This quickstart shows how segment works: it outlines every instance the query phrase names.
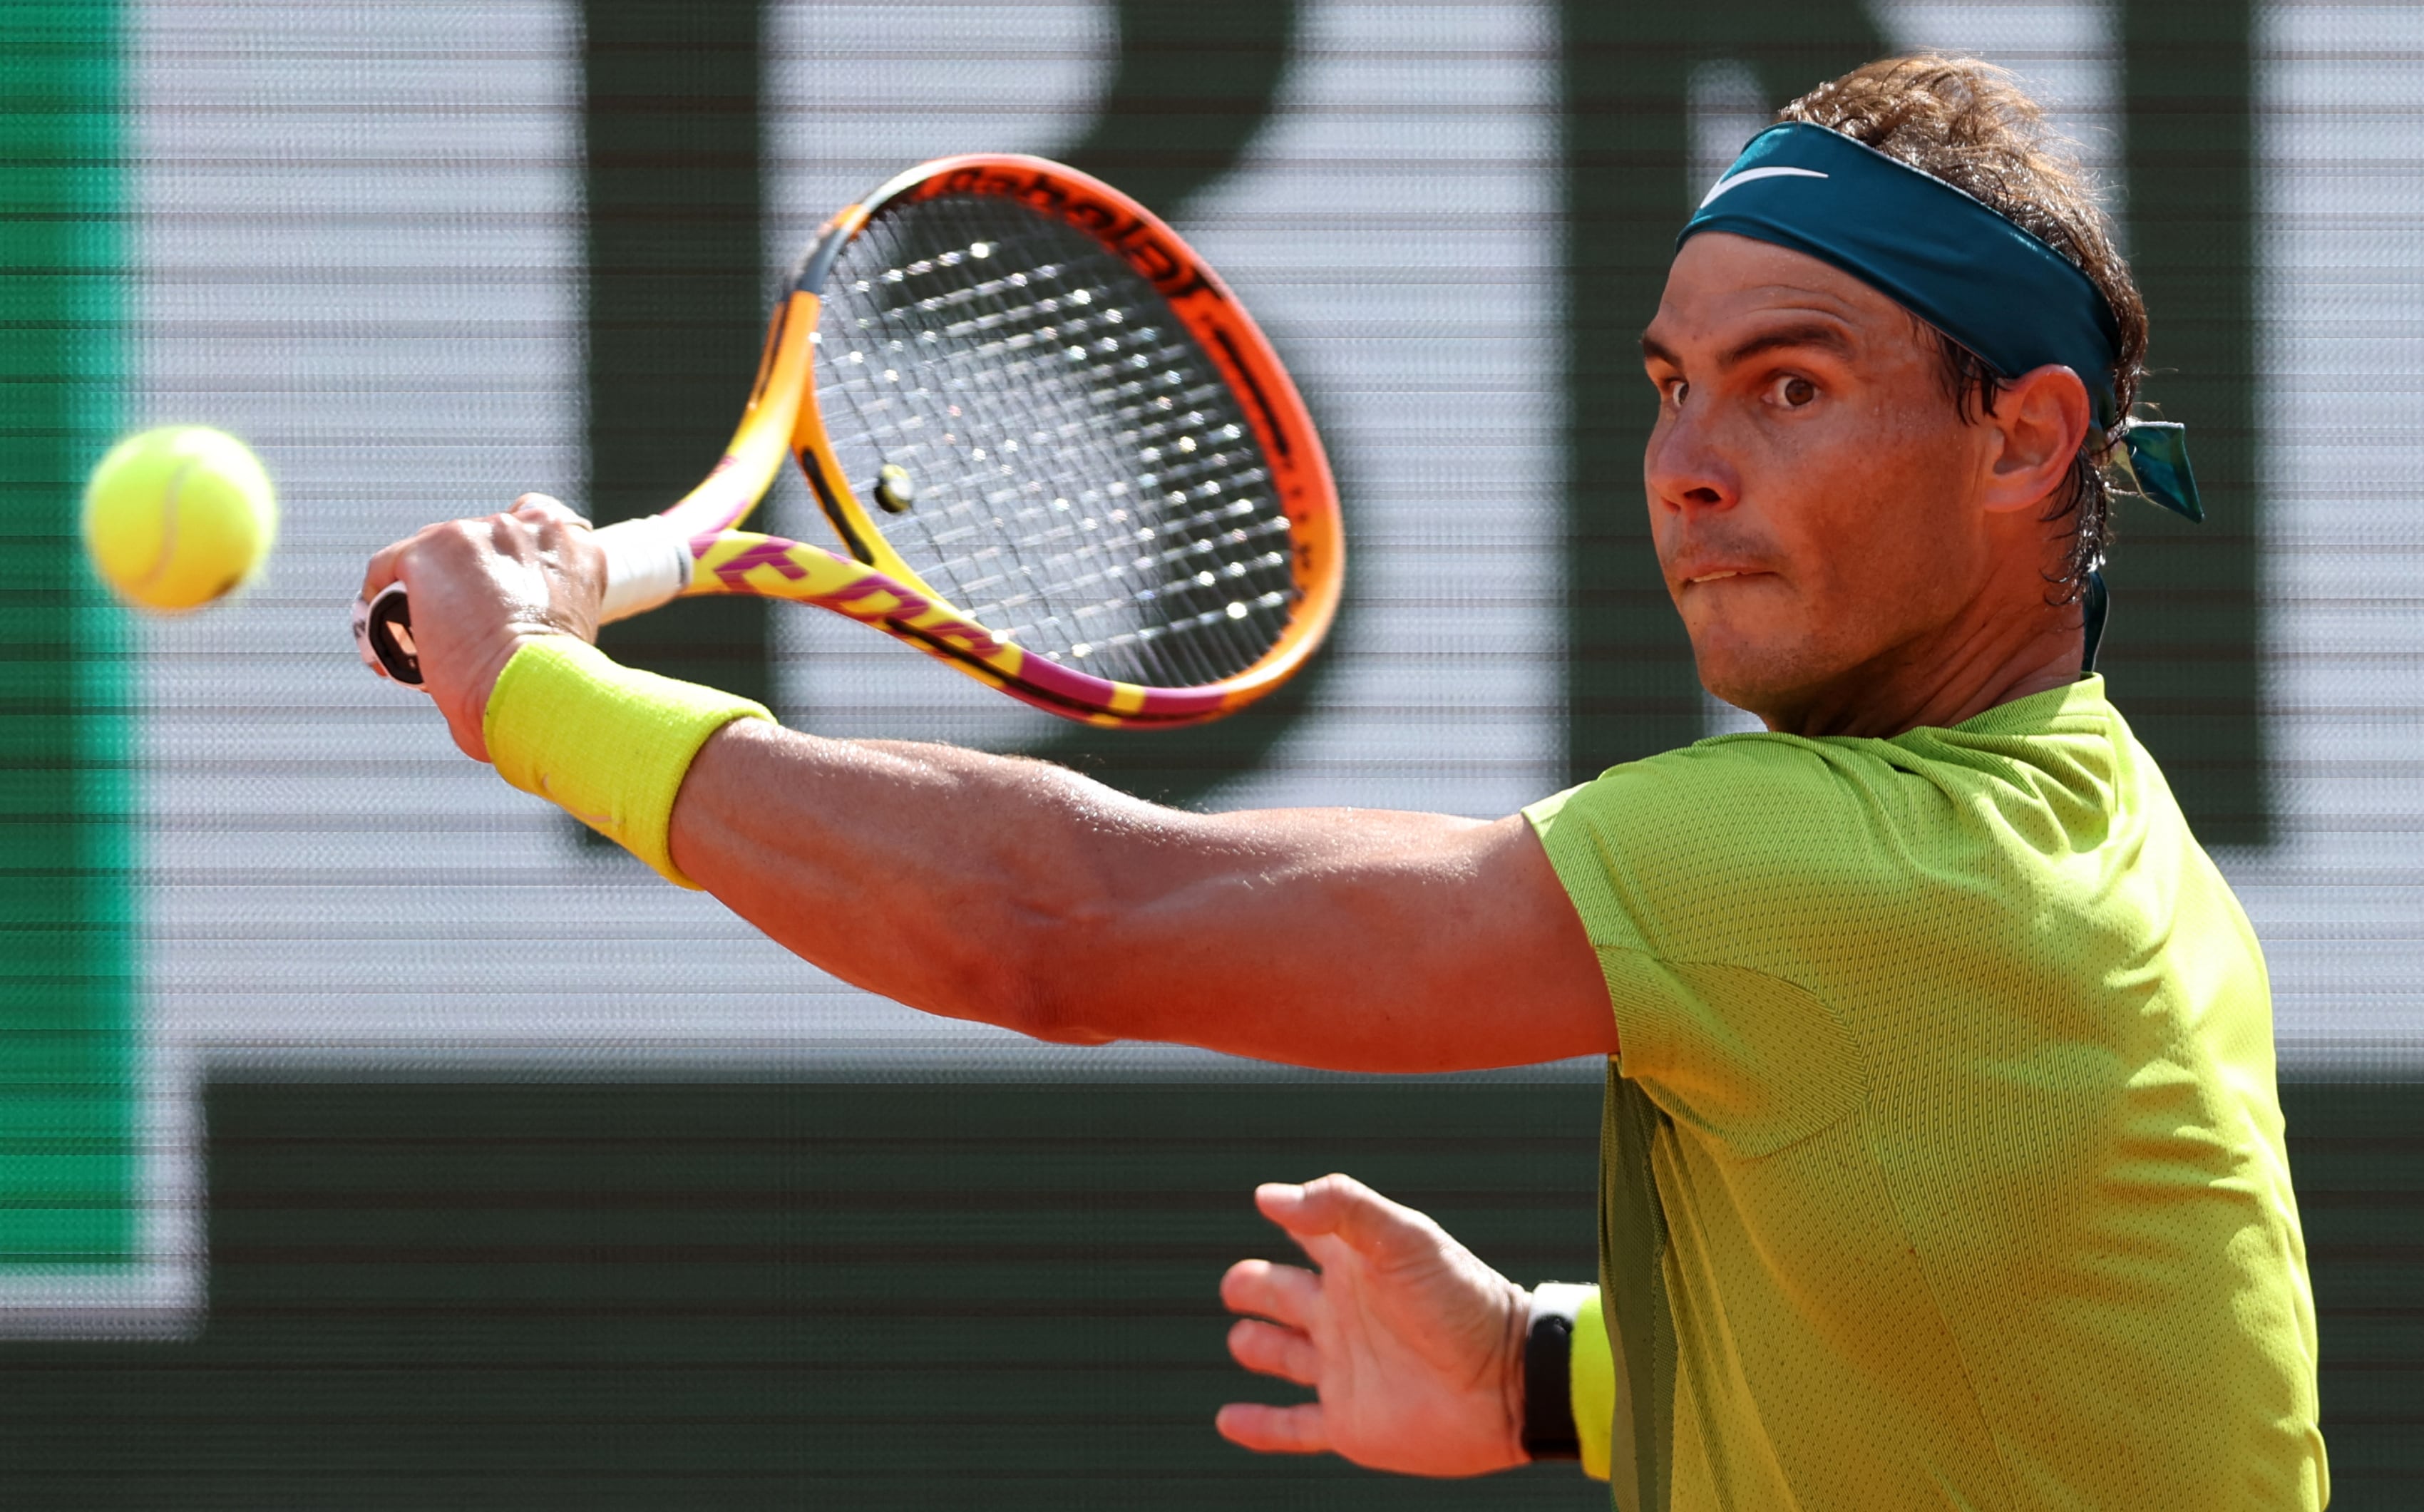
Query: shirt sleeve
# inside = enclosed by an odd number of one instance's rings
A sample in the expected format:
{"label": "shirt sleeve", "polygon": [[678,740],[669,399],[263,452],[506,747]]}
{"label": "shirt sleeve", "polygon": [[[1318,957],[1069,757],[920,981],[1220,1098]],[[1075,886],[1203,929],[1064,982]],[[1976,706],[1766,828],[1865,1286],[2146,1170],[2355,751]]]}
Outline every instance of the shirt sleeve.
{"label": "shirt sleeve", "polygon": [[1663,1112],[1744,1159],[1770,1154],[1828,1125],[1856,1106],[1867,1089],[1859,1045],[1822,992],[1811,962],[1842,947],[1846,909],[1858,909],[1875,869],[1866,865],[1858,797],[1810,741],[1749,736],[1710,742],[1622,767],[1524,810],[1599,957],[1618,1027],[1620,1074],[1639,1084]]}

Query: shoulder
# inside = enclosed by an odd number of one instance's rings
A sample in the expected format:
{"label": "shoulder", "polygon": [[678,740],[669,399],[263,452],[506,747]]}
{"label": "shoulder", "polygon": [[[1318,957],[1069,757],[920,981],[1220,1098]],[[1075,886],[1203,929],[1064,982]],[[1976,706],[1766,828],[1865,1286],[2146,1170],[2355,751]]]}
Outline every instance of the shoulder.
{"label": "shoulder", "polygon": [[1879,807],[1898,804],[1902,774],[1879,753],[1788,736],[1728,736],[1611,769],[1598,778],[1524,810],[1597,945],[1643,950],[1671,960],[1740,960],[1758,936],[1794,928],[1814,908],[1831,915],[1847,896],[1866,892],[1895,870],[1886,832],[1896,827]]}
{"label": "shoulder", "polygon": [[1816,740],[1790,735],[1756,733],[1722,736],[1609,769],[1595,778],[1528,808],[1537,817],[1571,814],[1591,823],[1621,822],[1635,826],[1705,820],[1719,813],[1775,820],[1796,813],[1863,801],[1862,794],[1882,781],[1890,781],[1903,755],[1886,740]]}
{"label": "shoulder", "polygon": [[1877,826],[1862,813],[1866,773],[1816,743],[1793,737],[1726,737],[1618,768],[1526,810],[1600,956],[1621,1041],[1621,1070],[1665,1112],[1742,1159],[1770,1154],[1830,1123],[1858,1105],[1867,1087],[1861,1048],[1827,995],[1827,972],[1810,969],[1845,944],[1876,884]]}

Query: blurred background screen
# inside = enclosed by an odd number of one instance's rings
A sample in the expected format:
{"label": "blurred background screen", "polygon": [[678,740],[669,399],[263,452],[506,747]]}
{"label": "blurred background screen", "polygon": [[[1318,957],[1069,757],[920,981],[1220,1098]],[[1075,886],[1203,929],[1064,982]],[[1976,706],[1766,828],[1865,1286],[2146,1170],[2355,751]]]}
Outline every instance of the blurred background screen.
{"label": "blurred background screen", "polygon": [[[8,791],[0,878],[0,1502],[12,1506],[282,1506],[1599,1505],[1571,1466],[1443,1486],[1245,1455],[1212,1435],[1212,1408],[1287,1393],[1228,1365],[1214,1283],[1229,1259],[1275,1248],[1246,1202],[1252,1184],[1346,1169],[1432,1212],[1520,1281],[1591,1274],[1598,1065],[1430,1081],[1318,1077],[1157,1046],[1067,1050],[915,1013],[826,978],[457,755],[422,699],[363,675],[343,625],[366,554],[417,526],[544,489],[613,519],[662,508],[711,463],[740,407],[775,282],[823,218],[908,164],[956,151],[1038,151],[1098,172],[1173,219],[1252,308],[1307,393],[1339,471],[1352,546],[1348,600],[1331,647],[1283,696],[1205,730],[1123,737],[1056,724],[853,626],[755,601],[682,605],[609,633],[624,658],[766,699],[798,727],[1025,750],[1182,805],[1354,804],[1498,816],[1621,761],[1741,724],[1700,692],[1648,548],[1637,470],[1652,403],[1635,351],[1685,211],[1776,105],[1860,60],[1922,46],[1985,55],[2037,89],[2103,178],[2154,319],[2147,397],[2191,428],[2212,522],[2194,532],[2125,502],[2103,670],[2252,916],[2270,958],[2294,1161],[2322,1313],[2326,1427],[2340,1507],[2412,1505],[2424,1472],[2424,520],[2414,504],[2424,436],[2424,9],[2402,5],[1743,0],[1735,5],[1171,3],[127,0],[0,8],[0,729]],[[190,420],[246,437],[279,485],[285,533],[264,578],[236,601],[177,620],[130,616],[91,581],[74,536],[80,480],[117,434]],[[818,534],[795,477],[767,529]]]}

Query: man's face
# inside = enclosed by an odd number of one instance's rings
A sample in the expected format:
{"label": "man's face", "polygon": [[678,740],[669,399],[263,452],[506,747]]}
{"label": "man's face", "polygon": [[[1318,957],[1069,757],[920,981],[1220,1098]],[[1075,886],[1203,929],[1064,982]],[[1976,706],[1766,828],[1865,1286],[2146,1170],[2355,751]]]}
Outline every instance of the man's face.
{"label": "man's face", "polygon": [[1676,257],[1657,315],[1642,340],[1648,374],[1659,391],[1659,417],[1644,460],[1652,531],[1666,584],[1691,636],[1701,682],[1719,698],[1777,720],[1862,679],[1888,673],[1948,632],[1995,572],[1997,545],[2011,533],[1979,506],[1981,479],[1991,464],[1991,428],[1964,423],[1945,390],[1937,345],[1900,306],[1858,280],[1810,256],[1729,233],[1696,235]]}

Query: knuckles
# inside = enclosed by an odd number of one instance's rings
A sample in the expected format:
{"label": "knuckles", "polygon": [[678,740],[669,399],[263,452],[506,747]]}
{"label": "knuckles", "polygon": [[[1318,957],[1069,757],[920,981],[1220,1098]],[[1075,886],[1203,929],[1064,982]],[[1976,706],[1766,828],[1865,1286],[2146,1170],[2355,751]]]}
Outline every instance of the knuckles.
{"label": "knuckles", "polygon": [[535,519],[511,513],[440,521],[423,528],[398,553],[398,566],[468,568],[500,557],[522,565],[569,571],[587,566],[587,531],[576,521],[553,517]]}
{"label": "knuckles", "polygon": [[406,547],[403,557],[417,568],[433,565],[460,565],[474,563],[503,549],[510,549],[510,539],[497,528],[502,517],[488,517],[440,521],[423,528]]}

